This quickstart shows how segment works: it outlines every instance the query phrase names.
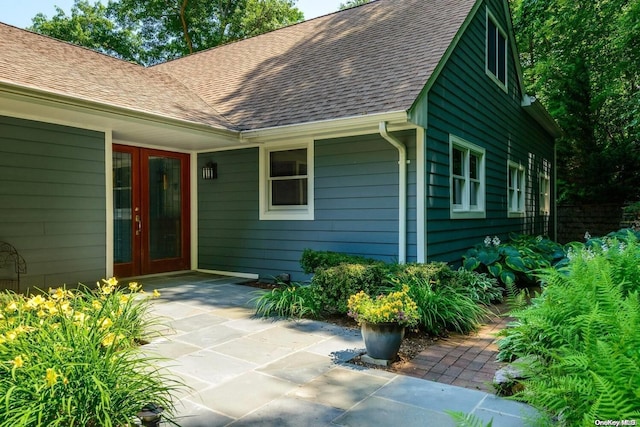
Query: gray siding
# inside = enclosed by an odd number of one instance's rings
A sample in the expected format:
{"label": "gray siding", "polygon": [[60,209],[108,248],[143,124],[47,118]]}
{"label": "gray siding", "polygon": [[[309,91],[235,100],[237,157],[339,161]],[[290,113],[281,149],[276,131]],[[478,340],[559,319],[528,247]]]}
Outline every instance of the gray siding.
{"label": "gray siding", "polygon": [[[218,179],[214,181],[200,181],[198,186],[199,208],[199,268],[240,272],[272,276],[285,272],[293,273],[296,280],[304,279],[298,262],[304,248],[345,252],[392,261],[398,257],[398,151],[377,135],[315,141],[315,221],[259,221],[258,190],[259,186],[258,165],[258,149],[251,149],[203,154],[199,155],[199,168],[209,161],[218,162]],[[408,255],[414,261],[416,249],[415,224],[415,161],[411,161],[409,216]],[[415,135],[412,131],[396,135],[404,141],[415,160]]]}
{"label": "gray siding", "polygon": [[[428,114],[427,145],[427,256],[429,260],[458,261],[462,253],[488,235],[497,235],[504,239],[512,232],[539,234],[548,233],[553,229],[549,219],[539,215],[538,192],[538,173],[544,169],[553,177],[550,167],[553,161],[553,140],[520,106],[522,97],[517,82],[517,73],[512,52],[508,56],[508,95],[485,74],[485,14],[486,8],[482,5],[428,94],[427,102],[416,103],[423,112],[414,112],[415,118]],[[449,135],[454,135],[486,149],[486,219],[450,219]],[[507,165],[508,159],[527,166],[527,218],[507,218]],[[486,3],[504,30],[508,30],[507,21],[501,1],[490,0]]]}
{"label": "gray siding", "polygon": [[105,154],[103,133],[43,123],[0,116],[0,240],[12,243],[27,261],[28,274],[22,278],[22,286],[50,287],[81,282],[91,284],[105,275],[106,254]]}

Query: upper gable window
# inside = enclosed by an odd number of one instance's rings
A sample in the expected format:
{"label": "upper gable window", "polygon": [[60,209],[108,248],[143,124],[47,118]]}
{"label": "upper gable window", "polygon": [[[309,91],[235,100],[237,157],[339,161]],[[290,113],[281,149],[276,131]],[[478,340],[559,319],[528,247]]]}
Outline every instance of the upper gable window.
{"label": "upper gable window", "polygon": [[505,90],[507,89],[507,38],[506,33],[500,28],[492,14],[487,11],[487,17],[486,52],[486,73],[500,86]]}
{"label": "upper gable window", "polygon": [[290,146],[282,146],[270,148],[261,147],[260,152],[260,177],[261,181],[260,202],[261,206],[260,219],[265,220],[313,220],[313,143]]}

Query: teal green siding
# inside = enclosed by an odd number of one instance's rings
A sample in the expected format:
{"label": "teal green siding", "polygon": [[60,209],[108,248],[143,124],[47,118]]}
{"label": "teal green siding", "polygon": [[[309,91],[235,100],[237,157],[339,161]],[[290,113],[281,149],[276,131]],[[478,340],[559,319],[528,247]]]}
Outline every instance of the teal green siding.
{"label": "teal green siding", "polygon": [[[199,268],[257,274],[266,277],[286,272],[293,274],[294,279],[304,279],[299,264],[301,253],[306,248],[344,252],[388,260],[398,260],[398,151],[378,135],[315,141],[315,167],[315,221],[259,221],[259,201],[258,148],[202,154],[198,158],[199,168],[209,161],[218,163],[218,179],[214,181],[198,181],[199,216]],[[408,218],[415,218],[415,161],[411,162]],[[407,251],[411,260],[415,260],[416,245],[415,220],[408,222],[409,233]],[[406,132],[397,136],[406,143],[415,158],[415,132]]]}
{"label": "teal green siding", "polygon": [[106,270],[105,138],[102,133],[38,122],[0,116],[0,240],[13,244],[27,262],[27,275],[23,276],[21,288],[29,286],[46,287],[83,282],[90,284],[104,277]]}
{"label": "teal green siding", "polygon": [[[539,173],[544,171],[553,178],[551,167],[554,157],[553,138],[521,108],[522,94],[519,87],[513,52],[508,53],[508,94],[485,73],[485,48],[486,4],[505,32],[509,29],[502,1],[490,0],[480,7],[428,93],[415,104],[420,111],[413,111],[413,117],[427,117],[426,186],[427,216],[427,256],[429,260],[457,261],[466,249],[480,242],[488,235],[506,238],[510,232],[549,234],[553,228],[550,218],[539,215]],[[454,135],[486,149],[486,219],[450,219],[449,135]],[[507,218],[507,170],[508,159],[520,163],[527,168],[526,218]]]}

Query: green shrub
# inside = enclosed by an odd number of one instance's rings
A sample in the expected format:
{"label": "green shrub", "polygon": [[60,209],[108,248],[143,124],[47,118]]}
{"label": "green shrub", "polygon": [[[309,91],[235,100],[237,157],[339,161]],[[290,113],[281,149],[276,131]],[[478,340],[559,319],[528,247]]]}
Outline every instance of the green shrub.
{"label": "green shrub", "polygon": [[408,295],[417,305],[420,318],[419,328],[430,335],[436,336],[443,335],[448,331],[466,333],[477,330],[480,325],[488,314],[487,309],[477,303],[464,291],[459,288],[451,286],[434,286],[434,283],[423,277],[416,277],[409,281],[401,282],[393,280],[393,285],[396,290],[402,289],[403,285],[408,285]]}
{"label": "green shrub", "polygon": [[399,264],[389,265],[388,269],[390,277],[399,282],[405,282],[417,279],[423,279],[431,283],[435,286],[448,285],[455,276],[455,274],[447,264],[443,262],[433,262],[424,264],[417,263]]}
{"label": "green shrub", "polygon": [[497,279],[503,284],[517,283],[523,287],[536,283],[535,271],[562,263],[566,260],[564,248],[560,245],[547,238],[541,236],[511,235],[509,243],[503,243],[496,237],[492,238],[488,237],[482,243],[468,250],[463,257],[463,265],[465,269],[489,274]]}
{"label": "green shrub", "polygon": [[493,303],[501,303],[503,299],[504,288],[499,283],[497,279],[486,274],[473,271],[469,271],[463,268],[453,271],[453,276],[450,281],[450,285],[458,289],[469,296],[475,302],[485,305],[489,305]]}
{"label": "green shrub", "polygon": [[38,295],[26,296],[7,293],[0,294],[0,418],[0,427],[33,426],[126,426],[145,405],[152,403],[163,406],[169,415],[173,409],[172,396],[179,384],[158,367],[159,359],[143,356],[138,343],[149,338],[144,332],[149,324],[147,313],[148,300],[137,295],[137,285],[132,286],[132,294],[119,289],[114,279],[106,280],[96,292],[83,287],[75,291],[59,289]]}
{"label": "green shrub", "polygon": [[253,300],[256,306],[256,315],[268,317],[274,316],[283,317],[317,317],[320,311],[319,305],[315,298],[315,294],[310,285],[302,285],[298,283],[292,283],[288,285],[282,284],[268,292],[260,291],[258,296]]}
{"label": "green shrub", "polygon": [[306,275],[314,273],[319,269],[324,269],[337,266],[341,264],[363,264],[367,265],[372,264],[382,264],[382,262],[377,260],[343,253],[327,251],[316,251],[308,248],[303,251],[300,262],[301,267]]}
{"label": "green shrub", "polygon": [[378,263],[369,265],[357,264],[342,264],[332,267],[318,269],[312,279],[311,286],[315,300],[318,304],[321,310],[326,313],[335,313],[346,314],[348,310],[347,303],[350,296],[362,291],[370,295],[377,295],[381,290],[387,270],[383,264]]}
{"label": "green shrub", "polygon": [[503,333],[504,337],[499,342],[501,358],[532,357],[538,362],[525,366],[528,379],[524,381],[524,390],[515,397],[546,411],[560,420],[560,425],[573,426],[593,425],[595,420],[639,419],[640,414],[640,309],[638,263],[640,249],[634,237],[629,236],[627,243],[622,244],[610,239],[606,245],[574,249],[569,255],[569,265],[563,269],[546,269],[541,277],[546,285],[540,297],[533,299],[530,307],[512,314],[517,320]]}

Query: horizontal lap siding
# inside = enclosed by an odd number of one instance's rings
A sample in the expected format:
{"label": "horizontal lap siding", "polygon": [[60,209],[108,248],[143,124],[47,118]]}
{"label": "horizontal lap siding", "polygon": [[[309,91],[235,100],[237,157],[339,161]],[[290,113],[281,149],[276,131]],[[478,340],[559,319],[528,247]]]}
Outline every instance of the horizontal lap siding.
{"label": "horizontal lap siding", "polygon": [[[485,7],[481,7],[466,31],[428,95],[427,164],[427,236],[429,260],[459,261],[466,249],[480,242],[488,235],[497,235],[504,239],[511,232],[544,233],[550,230],[538,212],[538,173],[543,167],[543,160],[553,161],[553,143],[551,138],[520,106],[522,96],[517,85],[516,68],[510,51],[509,56],[508,95],[485,74]],[[450,220],[449,138],[454,135],[486,149],[486,219]],[[521,163],[527,168],[527,218],[507,218],[507,163],[508,159]],[[503,28],[507,27],[501,1],[488,1],[490,9]]]}
{"label": "horizontal lap siding", "polygon": [[45,287],[82,282],[89,284],[105,276],[106,270],[105,142],[103,133],[0,116],[0,239],[14,245],[27,262],[27,274],[22,279],[22,288],[29,286]]}
{"label": "horizontal lap siding", "polygon": [[[398,251],[398,151],[377,135],[315,141],[315,221],[259,221],[259,202],[258,149],[250,149],[203,154],[198,155],[199,168],[209,161],[218,162],[218,179],[214,181],[200,181],[198,186],[199,210],[199,268],[206,269],[258,274],[264,277],[274,276],[283,272],[292,273],[295,280],[305,279],[298,264],[304,248],[338,251],[388,260],[396,260]],[[409,223],[410,236],[408,252],[415,258],[415,219]],[[398,136],[409,145],[410,152],[415,153],[415,138],[412,131]],[[409,218],[415,218],[415,201],[410,204]],[[415,172],[409,182],[415,199]]]}

